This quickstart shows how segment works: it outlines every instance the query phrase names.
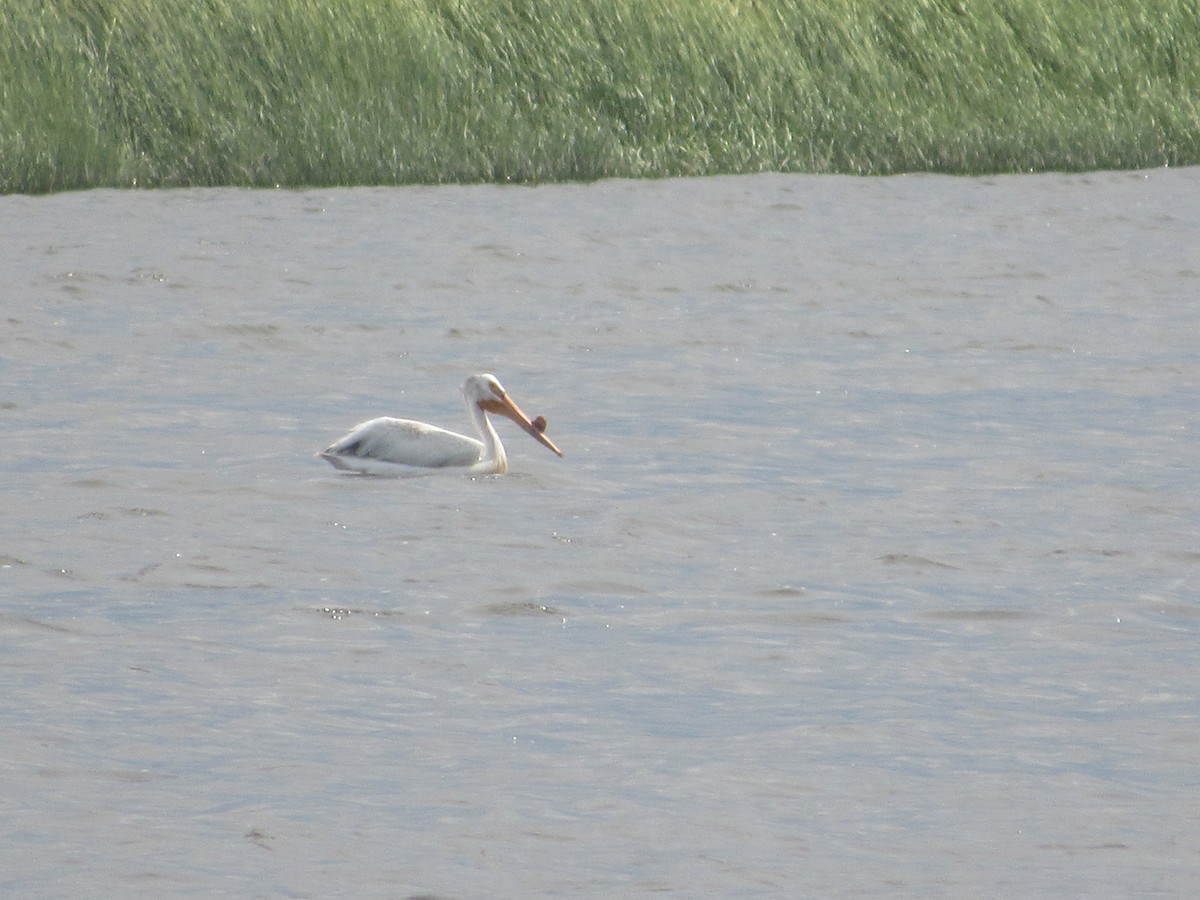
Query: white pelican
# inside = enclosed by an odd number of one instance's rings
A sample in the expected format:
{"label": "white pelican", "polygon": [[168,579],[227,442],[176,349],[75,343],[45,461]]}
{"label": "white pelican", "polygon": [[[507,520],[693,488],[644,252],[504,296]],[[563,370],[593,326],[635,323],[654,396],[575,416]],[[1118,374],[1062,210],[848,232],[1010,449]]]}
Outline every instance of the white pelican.
{"label": "white pelican", "polygon": [[479,374],[468,377],[461,390],[479,440],[418,421],[388,417],[375,418],[357,425],[353,430],[318,455],[340,469],[371,475],[395,476],[415,473],[420,469],[451,467],[465,467],[471,474],[499,474],[507,471],[507,456],[487,414],[492,413],[510,418],[533,437],[560,457],[563,453],[544,435],[545,419],[539,416],[535,425],[517,406],[493,374]]}

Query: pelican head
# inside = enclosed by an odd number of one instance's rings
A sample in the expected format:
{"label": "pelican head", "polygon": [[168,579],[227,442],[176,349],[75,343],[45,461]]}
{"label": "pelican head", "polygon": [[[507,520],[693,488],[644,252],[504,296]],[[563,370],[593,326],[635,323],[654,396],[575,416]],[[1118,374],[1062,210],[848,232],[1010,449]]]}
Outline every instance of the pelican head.
{"label": "pelican head", "polygon": [[[468,377],[461,390],[469,409],[477,409],[483,412],[503,416],[515,422],[527,433],[560,457],[564,455],[554,444],[520,409],[511,399],[497,378],[491,374],[479,374]],[[544,427],[544,420],[539,417],[540,423]]]}

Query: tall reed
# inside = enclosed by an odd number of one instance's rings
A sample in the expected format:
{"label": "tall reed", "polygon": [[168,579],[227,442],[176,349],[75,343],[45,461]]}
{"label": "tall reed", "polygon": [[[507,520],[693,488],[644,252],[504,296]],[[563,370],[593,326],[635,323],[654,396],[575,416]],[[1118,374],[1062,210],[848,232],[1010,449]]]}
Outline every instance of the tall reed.
{"label": "tall reed", "polygon": [[1094,3],[1081,0],[913,0],[902,5],[883,0],[344,0],[0,0],[0,192],[32,192],[105,185],[294,185],[574,179],[684,175],[770,170],[875,174],[920,170],[965,173],[1193,164],[1200,161],[1200,4],[1188,0]]}

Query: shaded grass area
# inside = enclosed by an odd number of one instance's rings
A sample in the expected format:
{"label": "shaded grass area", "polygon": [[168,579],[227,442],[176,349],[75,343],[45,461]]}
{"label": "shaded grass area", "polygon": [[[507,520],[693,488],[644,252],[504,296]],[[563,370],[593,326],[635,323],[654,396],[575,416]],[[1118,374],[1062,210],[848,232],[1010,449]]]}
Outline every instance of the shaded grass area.
{"label": "shaded grass area", "polygon": [[882,174],[916,170],[964,173],[1144,167],[1200,163],[1200,3],[1168,0],[1138,2],[887,0],[406,0],[84,0],[41,4],[0,0],[6,23],[0,34],[0,192],[34,192],[98,186],[306,185],[568,180],[776,171]]}

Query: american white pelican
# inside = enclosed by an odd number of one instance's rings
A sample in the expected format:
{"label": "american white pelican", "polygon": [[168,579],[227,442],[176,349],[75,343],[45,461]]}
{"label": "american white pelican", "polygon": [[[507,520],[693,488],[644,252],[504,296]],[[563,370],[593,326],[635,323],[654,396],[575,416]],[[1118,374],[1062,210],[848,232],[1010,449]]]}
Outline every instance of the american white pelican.
{"label": "american white pelican", "polygon": [[540,415],[533,423],[511,399],[496,377],[490,374],[479,374],[468,377],[461,390],[479,440],[418,421],[388,417],[375,418],[362,423],[318,455],[340,469],[371,475],[395,476],[415,473],[420,469],[451,467],[465,467],[471,474],[498,474],[506,472],[508,467],[505,451],[487,415],[492,413],[510,418],[529,434],[560,457],[563,453],[544,435],[545,421]]}

